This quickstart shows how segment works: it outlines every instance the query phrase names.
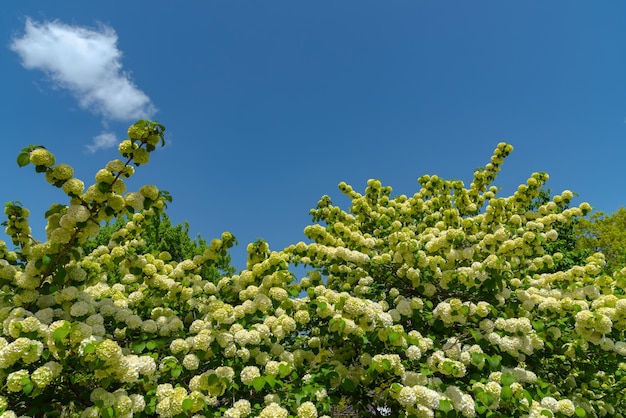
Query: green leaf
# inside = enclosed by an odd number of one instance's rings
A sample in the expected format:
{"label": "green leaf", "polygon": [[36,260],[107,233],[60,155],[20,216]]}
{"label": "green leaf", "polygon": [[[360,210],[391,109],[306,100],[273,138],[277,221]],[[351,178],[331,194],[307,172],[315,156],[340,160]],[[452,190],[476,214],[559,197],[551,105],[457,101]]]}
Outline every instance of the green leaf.
{"label": "green leaf", "polygon": [[17,163],[19,167],[23,167],[29,164],[30,162],[30,158],[28,153],[24,152],[23,152],[19,154],[17,158]]}
{"label": "green leaf", "polygon": [[142,353],[143,351],[146,347],[146,343],[142,341],[137,341],[139,342],[136,342],[132,345],[132,349],[133,353],[138,354]]}
{"label": "green leaf", "polygon": [[49,266],[53,262],[53,258],[48,255],[44,255],[42,258],[42,261],[45,266]]}
{"label": "green leaf", "polygon": [[190,411],[193,406],[194,402],[193,399],[189,398],[185,398],[182,403],[182,408],[184,412]]}
{"label": "green leaf", "polygon": [[510,386],[506,386],[502,388],[501,393],[501,399],[505,401],[506,401],[512,398],[513,394],[513,392]]}
{"label": "green leaf", "polygon": [[69,334],[71,330],[71,326],[69,322],[65,322],[61,327],[55,330],[53,334],[53,338],[55,342],[59,342],[63,340]]}
{"label": "green leaf", "polygon": [[266,383],[272,388],[274,388],[277,382],[276,378],[275,377],[271,375],[266,375],[268,376],[265,376]]}
{"label": "green leaf", "polygon": [[266,382],[264,376],[260,376],[255,378],[254,378],[252,382],[252,385],[256,391],[261,391],[265,385]]}
{"label": "green leaf", "polygon": [[472,364],[478,366],[482,364],[486,356],[485,354],[481,353],[471,353],[471,360]]}
{"label": "green leaf", "polygon": [[214,373],[213,373],[209,375],[207,379],[207,382],[209,386],[212,386],[218,383],[219,381],[219,377]]}
{"label": "green leaf", "polygon": [[477,397],[484,405],[489,406],[493,404],[495,400],[495,399],[494,395],[488,392],[482,392],[477,394]]}
{"label": "green leaf", "polygon": [[95,349],[95,345],[90,343],[86,345],[83,351],[84,351],[85,354],[90,354],[94,352],[95,352],[96,347]]}
{"label": "green leaf", "polygon": [[580,407],[576,407],[575,409],[575,413],[577,417],[582,418],[586,417],[587,415],[586,411],[582,408]]}
{"label": "green leaf", "polygon": [[474,341],[478,342],[479,341],[483,339],[482,335],[477,331],[472,329],[471,328],[470,333],[474,339]]}
{"label": "green leaf", "polygon": [[45,212],[45,218],[47,218],[52,215],[58,213],[63,210],[66,206],[59,204],[55,204],[51,206],[49,210]]}
{"label": "green leaf", "polygon": [[290,371],[290,366],[287,364],[280,364],[279,367],[279,375],[280,377],[284,377],[288,375]]}
{"label": "green leaf", "polygon": [[390,390],[393,392],[397,392],[396,393],[400,392],[403,386],[396,382],[395,382],[390,386]]}
{"label": "green leaf", "polygon": [[30,379],[26,378],[25,378],[21,380],[23,384],[22,391],[27,395],[28,395],[33,391],[34,387]]}
{"label": "green leaf", "polygon": [[516,380],[512,373],[506,373],[501,376],[501,384],[504,386],[508,386],[515,382]]}
{"label": "green leaf", "polygon": [[439,404],[439,410],[440,410],[447,413],[447,412],[451,411],[453,407],[452,406],[451,402],[447,399],[440,399]]}
{"label": "green leaf", "polygon": [[112,407],[108,407],[106,408],[101,410],[101,416],[105,418],[112,418],[115,416],[114,411]]}
{"label": "green leaf", "polygon": [[179,377],[183,371],[183,370],[182,366],[177,366],[172,369],[171,374],[172,377],[175,378]]}
{"label": "green leaf", "polygon": [[492,355],[494,356],[489,356],[488,355],[487,360],[489,363],[490,368],[495,370],[496,369],[499,367],[502,357],[498,355]]}

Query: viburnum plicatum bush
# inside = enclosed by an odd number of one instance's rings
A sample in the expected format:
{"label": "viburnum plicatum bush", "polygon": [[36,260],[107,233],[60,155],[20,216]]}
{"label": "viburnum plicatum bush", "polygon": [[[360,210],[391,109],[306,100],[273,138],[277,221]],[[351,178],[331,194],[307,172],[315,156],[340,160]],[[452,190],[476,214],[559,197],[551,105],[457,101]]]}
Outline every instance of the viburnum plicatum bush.
{"label": "viburnum plicatum bush", "polygon": [[[352,201],[348,211],[339,208],[325,195],[311,213],[315,224],[304,229],[309,242],[300,242],[276,253],[262,240],[249,244],[247,268],[235,275],[211,281],[199,274],[204,266],[212,266],[235,242],[229,232],[211,242],[203,255],[175,263],[167,252],[143,254],[143,231],[171,198],[155,186],[144,186],[137,192],[126,192],[124,182],[163,140],[163,125],[141,120],[129,129],[129,138],[118,146],[124,160],[113,160],[96,173],[95,183],[86,188],[67,164],[55,164],[55,156],[41,146],[29,146],[17,157],[20,167],[29,164],[68,195],[68,204],[53,204],[47,212],[46,241],[38,242],[31,236],[27,210],[16,202],[6,204],[6,230],[16,250],[0,243],[0,417],[35,416],[129,417],[133,416],[310,418],[333,414],[335,404],[349,405],[353,415],[406,417],[621,416],[626,385],[626,268],[606,276],[602,254],[593,254],[584,264],[561,272],[556,266],[562,254],[546,250],[558,237],[556,230],[591,210],[587,203],[571,208],[572,192],[566,191],[534,210],[533,202],[548,175],[536,172],[512,196],[500,197],[493,182],[512,146],[499,143],[488,165],[476,171],[468,189],[461,181],[423,175],[420,190],[412,196],[391,196],[391,188],[371,179],[363,195],[342,182],[338,187]],[[97,235],[101,223],[126,214],[130,220],[113,234],[109,243],[84,254],[83,244]],[[288,268],[299,263],[310,268],[306,277],[298,278]]]}

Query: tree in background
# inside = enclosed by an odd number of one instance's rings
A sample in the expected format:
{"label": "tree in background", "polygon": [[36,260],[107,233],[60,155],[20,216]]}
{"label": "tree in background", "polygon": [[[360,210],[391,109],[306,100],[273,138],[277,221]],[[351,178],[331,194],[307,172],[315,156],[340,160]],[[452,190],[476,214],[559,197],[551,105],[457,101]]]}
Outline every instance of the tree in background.
{"label": "tree in background", "polygon": [[[172,225],[168,215],[164,212],[146,222],[145,227],[141,232],[141,236],[144,240],[144,245],[137,248],[140,253],[158,256],[163,252],[169,253],[170,261],[181,262],[186,259],[191,260],[195,257],[204,254],[208,247],[206,240],[199,235],[194,239],[190,239],[188,223]],[[214,264],[203,266],[201,273],[204,278],[215,283],[223,276],[233,274],[235,269],[231,264],[231,257],[227,250],[237,242],[233,236],[231,241],[222,248]],[[107,246],[116,232],[128,227],[129,217],[125,216],[117,219],[114,223],[101,227],[98,235],[92,240],[86,241],[82,246],[86,253],[90,253],[101,245]]]}
{"label": "tree in background", "polygon": [[574,227],[574,233],[577,241],[576,245],[578,249],[602,252],[605,256],[607,263],[605,267],[605,272],[615,271],[620,268],[626,266],[626,208],[622,207],[610,216],[602,212],[595,212],[586,218],[581,219]]}

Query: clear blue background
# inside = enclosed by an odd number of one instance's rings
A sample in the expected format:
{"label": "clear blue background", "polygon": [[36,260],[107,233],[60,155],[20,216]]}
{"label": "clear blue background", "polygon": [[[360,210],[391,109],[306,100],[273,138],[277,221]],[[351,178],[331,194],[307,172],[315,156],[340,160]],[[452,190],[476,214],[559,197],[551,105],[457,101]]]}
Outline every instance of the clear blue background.
{"label": "clear blue background", "polygon": [[153,155],[150,165],[139,168],[128,189],[151,183],[170,191],[174,198],[169,213],[174,222],[189,221],[192,233],[210,239],[229,230],[240,240],[232,261],[240,268],[245,264],[245,244],[264,237],[275,251],[304,239],[303,228],[311,221],[308,212],[323,194],[330,194],[336,204],[347,205],[335,186],[344,180],[362,192],[368,178],[379,178],[398,194],[418,191],[417,177],[427,173],[470,181],[473,170],[487,162],[498,141],[513,143],[515,151],[507,160],[497,183],[509,194],[534,171],[547,171],[551,178],[547,186],[557,193],[569,188],[598,210],[610,213],[625,204],[626,114],[626,3],[622,1],[393,1],[155,1],[148,2],[14,1],[4,4],[0,20],[0,112],[2,122],[0,164],[0,200],[18,200],[31,210],[34,236],[44,237],[44,212],[52,202],[66,202],[63,194],[50,186],[30,167],[19,169],[14,160],[22,146],[41,143],[54,152],[58,161],[74,165],[77,175],[90,185],[96,171],[118,155],[115,148],[87,154],[84,147],[105,128],[122,138],[130,121],[103,120],[102,116],[80,107],[73,95],[53,84],[41,71],[25,69],[9,44],[23,34],[27,17],[37,22],[57,21],[70,25],[97,28],[104,24],[116,31],[124,70],[159,110],[154,117],[166,126],[168,146]]}

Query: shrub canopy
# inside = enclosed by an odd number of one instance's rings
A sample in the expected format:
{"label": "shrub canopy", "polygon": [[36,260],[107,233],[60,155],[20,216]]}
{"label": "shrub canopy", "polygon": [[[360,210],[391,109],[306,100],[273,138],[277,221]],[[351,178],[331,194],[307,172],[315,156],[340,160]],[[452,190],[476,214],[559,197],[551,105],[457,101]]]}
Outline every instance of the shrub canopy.
{"label": "shrub canopy", "polygon": [[[202,272],[224,270],[223,261],[235,238],[228,232],[208,243],[202,254],[179,262],[167,252],[149,252],[144,232],[163,211],[170,195],[151,184],[127,193],[124,183],[164,139],[162,124],[141,120],[129,128],[128,138],[118,146],[123,160],[113,160],[95,174],[95,183],[86,188],[68,164],[56,164],[53,154],[41,146],[26,147],[18,157],[19,166],[33,165],[53,185],[67,193],[68,203],[52,205],[47,212],[46,242],[36,242],[31,235],[28,210],[16,202],[6,204],[6,231],[16,248],[12,251],[0,242],[0,416],[22,415],[208,417],[315,417],[333,414],[334,404],[348,404],[354,414],[402,417],[545,416],[598,416],[623,411],[626,375],[626,269],[605,274],[603,254],[593,253],[583,264],[563,268],[557,233],[590,210],[588,203],[569,208],[573,194],[569,190],[533,207],[548,174],[536,172],[510,196],[500,197],[493,183],[512,145],[499,143],[488,165],[475,171],[471,185],[427,175],[419,178],[420,189],[412,196],[391,196],[392,188],[371,179],[362,195],[343,182],[338,187],[351,201],[346,211],[323,196],[311,213],[314,223],[304,230],[308,240],[275,252],[262,240],[249,244],[247,269],[218,279],[204,277]],[[101,224],[128,214],[129,220],[104,243],[87,252],[88,242],[98,235]],[[306,277],[295,277],[289,266],[301,264],[310,268]]]}

